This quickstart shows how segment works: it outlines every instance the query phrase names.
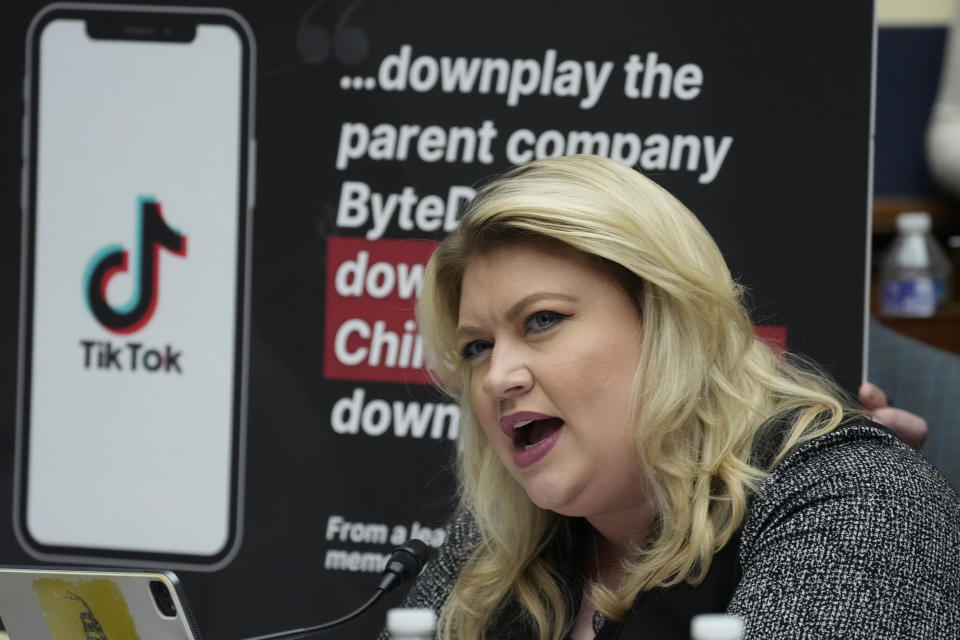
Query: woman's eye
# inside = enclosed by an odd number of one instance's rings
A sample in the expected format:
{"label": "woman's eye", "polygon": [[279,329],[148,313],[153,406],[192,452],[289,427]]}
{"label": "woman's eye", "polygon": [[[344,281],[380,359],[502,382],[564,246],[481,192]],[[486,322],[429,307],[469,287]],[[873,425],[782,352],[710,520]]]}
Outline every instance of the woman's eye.
{"label": "woman's eye", "polygon": [[527,333],[536,333],[548,329],[569,317],[569,315],[547,310],[535,312],[526,318],[524,322],[524,328]]}
{"label": "woman's eye", "polygon": [[471,360],[475,358],[491,348],[492,344],[488,341],[482,340],[475,340],[468,343],[461,348],[461,355],[466,360]]}

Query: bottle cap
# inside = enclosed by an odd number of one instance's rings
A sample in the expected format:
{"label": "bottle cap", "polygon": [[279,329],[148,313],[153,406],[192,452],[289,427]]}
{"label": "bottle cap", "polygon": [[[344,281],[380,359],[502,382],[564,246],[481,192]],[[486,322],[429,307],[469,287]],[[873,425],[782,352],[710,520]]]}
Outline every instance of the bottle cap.
{"label": "bottle cap", "polygon": [[896,215],[896,226],[898,231],[902,233],[908,233],[915,232],[924,233],[929,231],[931,227],[931,219],[929,213],[925,212],[907,212]]}
{"label": "bottle cap", "polygon": [[432,609],[424,608],[396,608],[388,611],[386,625],[389,633],[413,634],[432,633],[436,627],[436,614]]}
{"label": "bottle cap", "polygon": [[740,640],[744,633],[744,621],[737,616],[725,614],[701,614],[694,617],[691,622],[691,635],[694,640]]}

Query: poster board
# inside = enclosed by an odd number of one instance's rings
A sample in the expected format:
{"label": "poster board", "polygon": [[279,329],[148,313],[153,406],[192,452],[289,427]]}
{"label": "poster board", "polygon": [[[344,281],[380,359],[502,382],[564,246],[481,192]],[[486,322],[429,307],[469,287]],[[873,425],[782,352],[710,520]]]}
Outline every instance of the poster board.
{"label": "poster board", "polygon": [[[713,234],[738,280],[747,286],[753,321],[789,347],[823,363],[849,389],[859,383],[862,365],[871,138],[873,6],[868,2],[781,7],[762,2],[730,3],[655,1],[584,6],[573,2],[552,3],[549,12],[533,4],[493,1],[478,7],[431,0],[401,3],[370,0],[358,2],[223,3],[250,24],[255,44],[255,201],[252,229],[242,540],[227,566],[194,564],[179,571],[206,638],[232,638],[311,624],[340,615],[365,599],[391,546],[413,535],[438,545],[453,500],[450,462],[457,433],[456,408],[427,384],[416,366],[415,328],[409,324],[418,271],[434,242],[455,224],[455,211],[478,181],[536,155],[592,151],[633,163],[691,207]],[[8,10],[0,40],[3,44],[0,193],[8,213],[19,210],[25,33],[42,3],[23,2]],[[22,335],[15,309],[20,292],[21,218],[3,216],[3,322],[0,468],[14,469],[18,345]],[[9,525],[0,529],[0,549],[10,562],[34,562]],[[13,474],[0,481],[0,507],[13,513]],[[369,638],[383,620],[374,612],[350,631]]]}

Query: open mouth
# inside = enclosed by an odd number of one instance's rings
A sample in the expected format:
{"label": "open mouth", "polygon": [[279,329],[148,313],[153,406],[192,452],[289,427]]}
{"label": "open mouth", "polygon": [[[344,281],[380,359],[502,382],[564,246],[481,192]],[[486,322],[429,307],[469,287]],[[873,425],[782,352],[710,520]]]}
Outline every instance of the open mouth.
{"label": "open mouth", "polygon": [[519,422],[514,425],[514,434],[513,438],[514,448],[519,449],[528,450],[548,438],[555,432],[563,426],[563,421],[558,418],[550,418],[539,420],[531,420]]}

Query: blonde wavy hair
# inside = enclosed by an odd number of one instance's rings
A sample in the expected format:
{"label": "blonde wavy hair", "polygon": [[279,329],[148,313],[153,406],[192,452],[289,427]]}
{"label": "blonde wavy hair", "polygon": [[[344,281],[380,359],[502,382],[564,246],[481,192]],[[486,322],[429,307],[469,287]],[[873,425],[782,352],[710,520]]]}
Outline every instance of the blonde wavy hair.
{"label": "blonde wavy hair", "polygon": [[669,193],[639,173],[614,161],[594,156],[572,156],[538,161],[513,169],[482,188],[465,211],[459,228],[441,243],[428,264],[417,314],[428,364],[438,384],[462,405],[458,463],[460,503],[476,520],[481,536],[441,613],[440,628],[442,639],[479,640],[512,601],[543,640],[559,640],[568,633],[576,615],[560,568],[548,558],[550,549],[571,542],[572,520],[536,507],[501,464],[470,409],[468,393],[470,370],[456,347],[461,282],[468,257],[510,237],[529,236],[550,238],[596,258],[614,269],[641,312],[644,331],[632,406],[635,417],[634,444],[638,467],[643,470],[657,514],[655,526],[640,539],[622,566],[622,581],[615,590],[592,584],[590,599],[607,617],[621,619],[641,590],[703,580],[714,554],[725,545],[744,520],[749,496],[767,472],[752,459],[753,444],[762,426],[790,417],[783,439],[773,457],[774,465],[796,444],[833,430],[852,407],[842,390],[814,368],[788,355],[777,355],[755,336],[738,284],[734,282],[716,244],[697,218]]}

